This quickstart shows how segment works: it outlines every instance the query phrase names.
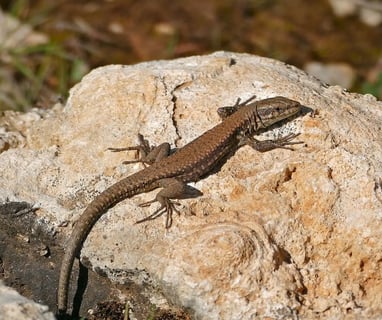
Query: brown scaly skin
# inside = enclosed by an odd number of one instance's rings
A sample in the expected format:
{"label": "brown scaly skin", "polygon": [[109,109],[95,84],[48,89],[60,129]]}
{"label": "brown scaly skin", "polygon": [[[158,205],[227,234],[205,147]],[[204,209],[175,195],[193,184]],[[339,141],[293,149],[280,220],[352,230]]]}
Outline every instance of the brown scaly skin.
{"label": "brown scaly skin", "polygon": [[[60,272],[58,295],[58,309],[60,314],[66,314],[69,282],[74,259],[79,253],[82,245],[94,224],[109,209],[121,201],[138,194],[148,192],[157,188],[163,188],[157,195],[155,199],[141,205],[145,206],[157,201],[161,204],[160,208],[148,217],[138,222],[148,221],[166,213],[166,228],[170,228],[172,221],[172,212],[176,210],[173,202],[169,199],[178,199],[195,197],[202,195],[200,191],[187,185],[188,182],[195,182],[216,171],[221,164],[223,159],[234,153],[239,147],[246,144],[261,152],[279,148],[291,149],[290,145],[302,142],[291,142],[299,134],[294,134],[274,140],[259,141],[251,137],[262,129],[266,129],[273,124],[296,115],[301,109],[300,103],[283,97],[276,97],[253,102],[254,96],[242,103],[237,102],[234,106],[220,108],[218,112],[223,121],[174,153],[166,157],[169,149],[168,144],[161,145],[161,150],[167,150],[157,152],[158,148],[153,150],[148,146],[147,142],[140,137],[143,150],[152,151],[140,161],[153,164],[132,175],[125,178],[106,189],[91,202],[77,221],[67,245]],[[140,147],[132,147],[127,150],[141,149]],[[117,148],[112,151],[119,151]]]}

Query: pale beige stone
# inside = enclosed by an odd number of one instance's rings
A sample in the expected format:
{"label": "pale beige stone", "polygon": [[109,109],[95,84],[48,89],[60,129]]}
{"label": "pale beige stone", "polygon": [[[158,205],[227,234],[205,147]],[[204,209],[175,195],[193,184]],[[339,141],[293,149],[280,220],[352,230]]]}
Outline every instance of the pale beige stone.
{"label": "pale beige stone", "polygon": [[382,202],[381,180],[382,176],[382,104],[372,97],[348,93],[338,87],[328,87],[295,68],[273,60],[245,54],[218,52],[211,55],[145,63],[132,66],[108,66],[94,70],[72,89],[65,108],[35,121],[23,134],[25,144],[0,153],[0,199],[28,201],[39,205],[38,215],[45,218],[62,235],[69,236],[73,226],[58,227],[64,220],[74,222],[94,196],[119,179],[141,169],[141,165],[121,165],[122,161],[134,158],[134,153],[112,153],[105,149],[136,144],[138,131],[155,144],[166,141],[179,148],[219,122],[215,109],[256,94],[259,99],[281,95],[300,101],[309,110],[315,110],[315,116],[305,111],[301,116],[266,135],[270,137],[299,131],[305,144],[296,146],[294,151],[280,149],[261,154],[244,146],[215,174],[195,184],[204,194],[201,198],[182,201],[181,216],[175,216],[172,228],[166,232],[162,217],[150,223],[135,225],[135,221],[148,215],[155,208],[139,208],[137,204],[152,199],[156,192],[136,196],[121,203],[104,215],[91,232],[82,252],[95,268],[103,270],[112,280],[119,281],[122,273],[138,282],[148,275],[163,291],[169,299],[189,308],[197,319],[334,319],[379,318],[382,314],[382,244],[381,240]]}
{"label": "pale beige stone", "polygon": [[1,280],[0,283],[0,320],[31,320],[29,319],[38,320],[54,320],[55,318],[52,312],[49,311],[47,306],[42,305],[34,302],[22,296],[17,292],[10,288],[5,286]]}

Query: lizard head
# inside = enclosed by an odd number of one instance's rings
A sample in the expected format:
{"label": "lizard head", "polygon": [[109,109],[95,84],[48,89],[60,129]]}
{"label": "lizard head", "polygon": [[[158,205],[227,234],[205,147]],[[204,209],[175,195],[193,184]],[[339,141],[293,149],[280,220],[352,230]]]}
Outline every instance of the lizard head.
{"label": "lizard head", "polygon": [[256,119],[255,123],[257,123],[257,129],[263,128],[267,128],[273,124],[290,117],[300,112],[302,107],[300,103],[296,101],[283,97],[275,97],[267,99],[256,102],[252,107],[254,108],[254,115]]}

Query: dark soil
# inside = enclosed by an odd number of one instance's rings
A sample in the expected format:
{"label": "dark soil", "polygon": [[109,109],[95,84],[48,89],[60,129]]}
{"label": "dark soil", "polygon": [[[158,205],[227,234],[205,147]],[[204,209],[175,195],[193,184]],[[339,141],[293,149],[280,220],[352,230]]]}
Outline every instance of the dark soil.
{"label": "dark soil", "polygon": [[[44,223],[37,218],[31,205],[24,202],[9,202],[0,206],[0,278],[6,285],[15,289],[22,295],[42,304],[48,305],[54,313],[56,309],[56,297],[58,281],[58,275],[64,250],[56,243],[63,243],[64,239],[57,239],[55,234],[46,228]],[[142,288],[132,283],[121,285],[112,284],[109,280],[93,272],[87,272],[86,268],[81,268],[81,275],[79,276],[78,262],[74,265],[71,283],[70,304],[74,304],[75,313],[92,320],[104,319],[117,320],[124,320],[125,309],[132,310],[137,320],[154,319],[189,319],[187,313],[178,309],[162,310],[152,305],[148,299],[141,293],[148,288]],[[126,297],[124,301],[120,301],[119,297],[122,293]],[[77,317],[68,317],[60,317],[60,319],[77,319]],[[81,288],[75,292],[77,287]]]}

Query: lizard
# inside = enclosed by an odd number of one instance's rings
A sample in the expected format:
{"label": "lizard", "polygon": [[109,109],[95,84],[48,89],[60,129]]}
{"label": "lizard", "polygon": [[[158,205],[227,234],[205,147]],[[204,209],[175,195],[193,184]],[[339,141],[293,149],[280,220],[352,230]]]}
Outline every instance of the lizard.
{"label": "lizard", "polygon": [[136,222],[139,223],[154,219],[166,213],[166,229],[171,227],[173,210],[179,213],[175,207],[178,203],[171,200],[197,197],[203,194],[199,190],[188,185],[189,182],[196,182],[220,169],[223,161],[243,145],[248,145],[260,152],[265,152],[276,148],[293,149],[289,146],[303,142],[297,141],[291,141],[299,134],[291,134],[271,140],[256,140],[254,135],[285,119],[289,119],[299,113],[302,107],[299,102],[281,96],[255,101],[255,95],[241,103],[238,98],[235,105],[219,108],[218,113],[222,121],[218,124],[178,150],[171,154],[169,144],[165,143],[155,148],[150,147],[147,141],[140,136],[140,146],[117,149],[118,148],[108,148],[113,151],[130,150],[137,150],[142,152],[140,160],[126,161],[126,163],[141,162],[145,165],[143,169],[115,183],[94,198],[75,223],[74,228],[67,244],[61,266],[57,298],[58,310],[61,315],[66,314],[68,298],[69,281],[75,257],[79,255],[82,245],[93,226],[106,211],[125,199],[130,198],[138,194],[148,192],[158,188],[163,188],[156,194],[156,198],[140,205],[147,206],[154,202],[159,202],[159,208],[146,218]]}

